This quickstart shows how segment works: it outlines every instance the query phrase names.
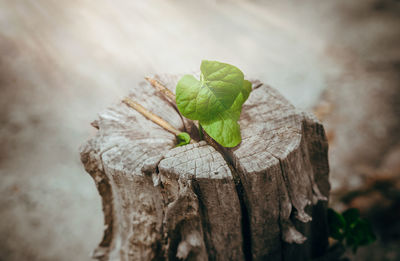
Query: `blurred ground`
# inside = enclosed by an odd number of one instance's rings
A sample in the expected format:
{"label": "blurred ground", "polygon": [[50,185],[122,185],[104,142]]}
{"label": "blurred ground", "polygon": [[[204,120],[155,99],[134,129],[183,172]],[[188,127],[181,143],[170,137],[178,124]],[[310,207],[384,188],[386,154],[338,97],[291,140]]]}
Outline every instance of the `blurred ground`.
{"label": "blurred ground", "polygon": [[315,112],[324,123],[330,142],[331,183],[333,188],[332,204],[339,209],[355,205],[379,227],[379,242],[359,252],[354,260],[400,260],[398,249],[400,229],[399,225],[400,127],[400,2],[395,0],[325,1],[310,0],[300,1],[186,1],[180,0],[158,1],[78,1],[34,0],[16,1],[0,0],[0,207],[0,260],[89,260],[91,252],[101,238],[102,224],[101,204],[93,183],[79,162],[78,146],[94,132],[89,124],[103,108],[119,99],[144,76],[155,72],[180,73],[197,69],[202,59],[213,59],[228,62],[238,66],[249,76],[258,78],[278,89],[297,106]]}

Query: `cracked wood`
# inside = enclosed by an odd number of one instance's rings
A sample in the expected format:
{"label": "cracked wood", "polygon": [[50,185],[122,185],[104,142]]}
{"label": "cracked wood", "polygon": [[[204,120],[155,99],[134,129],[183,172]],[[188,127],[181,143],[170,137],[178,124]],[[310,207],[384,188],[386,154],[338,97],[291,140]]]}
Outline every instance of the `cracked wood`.
{"label": "cracked wood", "polygon": [[[100,114],[94,125],[98,130],[97,135],[81,146],[81,158],[87,171],[93,178],[102,197],[105,225],[104,236],[93,256],[100,260],[291,260],[308,260],[321,254],[327,244],[325,212],[329,192],[327,150],[327,143],[323,127],[312,116],[297,110],[273,88],[257,82],[248,100],[244,105],[240,123],[243,141],[238,147],[218,151],[203,141],[174,149],[175,137],[134,110],[121,103],[112,106]],[[129,96],[138,101],[147,109],[166,120],[176,129],[196,133],[195,124],[179,115],[174,107],[144,81]],[[171,75],[161,75],[154,77],[174,92],[178,77]]]}

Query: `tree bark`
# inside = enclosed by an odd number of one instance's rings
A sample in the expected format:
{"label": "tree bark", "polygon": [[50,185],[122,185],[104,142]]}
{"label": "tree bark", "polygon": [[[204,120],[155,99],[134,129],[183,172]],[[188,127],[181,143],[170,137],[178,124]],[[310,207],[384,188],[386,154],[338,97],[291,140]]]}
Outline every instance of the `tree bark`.
{"label": "tree bark", "polygon": [[[323,127],[314,117],[297,110],[274,89],[266,85],[254,82],[253,89],[248,100],[244,105],[240,121],[242,140],[240,145],[232,149],[215,148],[204,141],[175,148],[175,136],[145,118],[141,114],[122,103],[114,105],[99,115],[99,119],[93,125],[99,129],[96,135],[81,147],[81,159],[88,173],[93,177],[102,198],[105,221],[104,237],[92,256],[100,260],[306,260],[320,256],[326,250],[327,244],[326,208],[329,191],[327,150],[328,146]],[[130,94],[131,98],[139,102],[147,109],[166,120],[177,129],[195,134],[196,129],[192,122],[182,118],[173,106],[144,81]],[[166,87],[174,91],[178,77],[169,75],[156,76]]]}

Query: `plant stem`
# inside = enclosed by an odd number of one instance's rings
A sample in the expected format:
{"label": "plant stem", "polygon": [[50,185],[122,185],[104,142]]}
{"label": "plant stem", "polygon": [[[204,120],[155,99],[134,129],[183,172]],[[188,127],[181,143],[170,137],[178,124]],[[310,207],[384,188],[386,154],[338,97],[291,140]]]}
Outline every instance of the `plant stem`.
{"label": "plant stem", "polygon": [[163,85],[158,81],[157,80],[150,77],[145,77],[145,78],[156,90],[160,92],[165,96],[173,103],[175,104],[175,97],[174,93]]}
{"label": "plant stem", "polygon": [[[170,132],[176,136],[182,132],[178,130],[171,125],[163,119],[144,108],[143,106],[138,103],[127,97],[125,98],[124,98],[122,102],[134,109],[150,120],[157,124],[166,130]],[[193,139],[192,141],[191,139],[190,143],[194,143]]]}
{"label": "plant stem", "polygon": [[199,124],[199,136],[200,140],[203,140],[204,138],[203,129],[200,123]]}

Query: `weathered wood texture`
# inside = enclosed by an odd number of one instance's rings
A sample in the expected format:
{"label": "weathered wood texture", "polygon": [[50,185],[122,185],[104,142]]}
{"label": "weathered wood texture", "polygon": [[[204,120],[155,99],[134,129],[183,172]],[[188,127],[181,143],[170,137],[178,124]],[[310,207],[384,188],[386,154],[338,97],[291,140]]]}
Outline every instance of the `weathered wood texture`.
{"label": "weathered wood texture", "polygon": [[[311,116],[297,110],[275,90],[263,84],[254,84],[254,89],[244,106],[240,122],[243,140],[240,145],[232,149],[217,150],[203,141],[174,149],[175,137],[121,102],[99,115],[99,119],[93,124],[99,128],[96,136],[81,147],[81,157],[86,169],[93,178],[102,197],[105,217],[105,229],[103,239],[93,256],[101,260],[306,260],[321,254],[327,246],[327,234],[325,220],[326,202],[329,194],[327,148],[327,143],[322,125]],[[182,119],[173,106],[164,100],[147,83],[142,83],[129,95],[148,109],[168,121],[176,128],[181,130],[188,129],[192,122]],[[177,76],[157,76],[167,87],[174,91]]]}

